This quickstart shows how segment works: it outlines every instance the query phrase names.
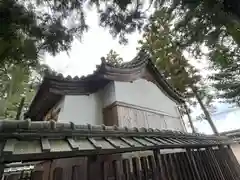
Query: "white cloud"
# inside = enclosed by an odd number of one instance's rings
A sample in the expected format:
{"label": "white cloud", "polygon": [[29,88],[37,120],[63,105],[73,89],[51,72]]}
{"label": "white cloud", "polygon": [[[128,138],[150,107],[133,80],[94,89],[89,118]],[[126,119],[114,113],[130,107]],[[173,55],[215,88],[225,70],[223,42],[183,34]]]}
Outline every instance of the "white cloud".
{"label": "white cloud", "polygon": [[45,60],[47,64],[55,70],[64,74],[65,75],[72,75],[70,76],[80,75],[78,76],[85,75],[91,73],[95,68],[97,64],[100,64],[100,58],[108,53],[112,49],[118,52],[124,61],[128,61],[132,59],[136,55],[137,51],[136,52],[137,42],[142,35],[137,32],[132,34],[128,36],[129,43],[125,46],[118,43],[118,39],[113,39],[108,30],[103,28],[99,27],[99,24],[96,12],[93,11],[88,13],[87,21],[90,27],[88,32],[84,34],[82,42],[77,41],[79,40],[74,40],[71,50],[69,52],[69,56],[64,52],[61,53],[54,57],[50,56],[51,55],[46,55]]}

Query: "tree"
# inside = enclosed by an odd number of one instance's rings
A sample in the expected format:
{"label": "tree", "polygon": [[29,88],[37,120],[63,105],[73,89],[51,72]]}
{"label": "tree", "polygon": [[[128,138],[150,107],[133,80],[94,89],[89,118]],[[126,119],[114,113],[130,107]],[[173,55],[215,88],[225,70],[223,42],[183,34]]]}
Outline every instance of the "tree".
{"label": "tree", "polygon": [[211,58],[213,58],[217,59],[216,63],[212,66],[217,70],[211,75],[211,80],[213,80],[213,84],[214,86],[218,91],[218,97],[223,100],[229,102],[227,103],[231,103],[239,105],[240,99],[240,80],[239,82],[240,75],[239,77],[240,70],[239,72],[240,67],[239,62],[240,52],[240,48],[237,46],[226,47],[222,44],[217,50],[210,53]]}
{"label": "tree", "polygon": [[1,83],[0,90],[0,116],[4,118],[15,119],[20,119],[21,116],[24,109],[25,111],[32,99],[35,94],[35,86],[40,82],[35,80],[36,73],[37,73],[45,67],[40,65],[39,64],[38,68],[33,69],[31,68],[13,65],[8,65],[8,67],[5,63],[5,68],[0,68],[0,79]]}
{"label": "tree", "polygon": [[217,41],[221,37],[227,35],[231,36],[239,44],[240,38],[238,28],[240,27],[239,18],[239,2],[236,0],[194,0],[190,1],[180,0],[149,0],[149,8],[145,8],[146,1],[136,0],[114,0],[110,2],[101,0],[78,1],[74,0],[40,0],[30,1],[2,0],[0,3],[0,9],[1,15],[0,22],[1,26],[0,33],[0,61],[2,65],[9,61],[15,64],[26,64],[37,65],[37,56],[39,52],[48,52],[54,55],[62,51],[68,51],[74,38],[81,39],[83,33],[89,29],[85,19],[87,15],[86,7],[96,7],[98,11],[99,21],[101,27],[108,28],[113,37],[119,37],[122,43],[127,43],[126,35],[142,28],[146,19],[146,14],[150,7],[154,6],[156,10],[167,6],[170,12],[179,14],[178,18],[179,26],[178,30],[182,35],[181,45],[192,44],[195,42],[202,42],[210,39],[211,42]]}
{"label": "tree", "polygon": [[89,0],[91,1],[82,1],[68,0],[64,1],[60,0],[44,0],[28,1],[6,0],[0,1],[0,9],[1,15],[0,22],[1,26],[0,33],[0,41],[1,45],[0,50],[0,59],[1,65],[10,61],[15,64],[29,63],[33,65],[36,64],[36,57],[40,51],[48,52],[54,55],[61,51],[67,51],[71,47],[71,43],[75,37],[81,39],[81,35],[89,28],[85,21],[86,11],[86,6],[97,7],[100,20],[100,25],[104,27],[110,27],[110,32],[115,37],[119,36],[125,43],[124,34],[133,32],[143,24],[143,16],[140,12],[141,3],[137,3],[135,7],[128,8],[129,4],[134,3],[130,1],[114,1],[111,3],[104,1]]}
{"label": "tree", "polygon": [[[38,57],[40,53],[48,52],[54,55],[62,51],[68,51],[74,38],[81,39],[82,35],[89,28],[84,18],[87,16],[86,7],[97,7],[100,25],[105,28],[109,28],[110,33],[115,37],[119,37],[124,44],[127,40],[124,35],[141,29],[145,23],[147,9],[142,4],[146,1],[135,0],[123,1],[115,0],[111,2],[99,0],[82,1],[68,0],[42,0],[30,1],[2,0],[0,3],[0,10],[1,14],[0,21],[1,26],[0,31],[0,67],[4,67],[5,64],[23,65],[25,67],[30,66],[35,67],[38,63]],[[236,0],[191,0],[193,1],[177,0],[172,1],[168,0],[161,1],[159,0],[151,0],[149,8],[153,4],[157,11],[163,7],[168,7],[168,14],[176,15],[175,24],[176,22],[175,31],[177,35],[176,44],[180,49],[187,49],[195,55],[200,54],[199,46],[202,44],[207,45],[211,52],[218,51],[222,42],[229,41],[225,39],[232,38],[232,41],[238,45],[240,44],[239,17],[239,2]],[[211,61],[215,62],[217,60],[212,57]]]}
{"label": "tree", "polygon": [[123,60],[116,51],[112,50],[110,50],[108,54],[106,56],[105,60],[106,62],[111,64],[112,65],[117,66],[122,64],[123,62]]}
{"label": "tree", "polygon": [[204,118],[207,119],[213,130],[216,135],[218,132],[212,121],[208,108],[211,103],[213,97],[207,92],[207,87],[203,85],[202,81],[203,79],[200,75],[197,69],[190,64],[189,63],[182,54],[181,50],[176,43],[176,39],[177,35],[171,30],[172,22],[174,18],[163,8],[162,10],[155,13],[152,17],[150,23],[146,28],[146,31],[144,35],[144,39],[140,42],[141,46],[149,52],[152,56],[153,61],[155,62],[156,66],[164,75],[169,82],[179,91],[187,97],[188,102],[192,105],[196,104],[195,100],[200,106],[204,114]]}

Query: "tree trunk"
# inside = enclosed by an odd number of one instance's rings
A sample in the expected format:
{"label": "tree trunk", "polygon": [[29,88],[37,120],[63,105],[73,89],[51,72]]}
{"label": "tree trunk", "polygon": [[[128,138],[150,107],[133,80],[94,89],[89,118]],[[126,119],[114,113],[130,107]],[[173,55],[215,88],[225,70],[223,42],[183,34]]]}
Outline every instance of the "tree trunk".
{"label": "tree trunk", "polygon": [[215,125],[214,124],[214,123],[210,115],[210,114],[205,106],[202,101],[202,100],[199,95],[195,87],[191,87],[193,92],[194,93],[197,100],[200,105],[201,109],[202,109],[207,121],[208,121],[211,127],[213,132],[214,132],[215,135],[219,135],[219,134]]}
{"label": "tree trunk", "polygon": [[186,104],[184,102],[184,108],[186,111],[186,115],[187,113],[188,120],[190,124],[190,126],[192,130],[193,133],[196,133],[196,131],[193,124],[192,119],[188,111],[188,108]]}
{"label": "tree trunk", "polygon": [[25,97],[22,97],[19,105],[17,110],[17,114],[15,119],[18,120],[20,120],[23,107],[24,107]]}

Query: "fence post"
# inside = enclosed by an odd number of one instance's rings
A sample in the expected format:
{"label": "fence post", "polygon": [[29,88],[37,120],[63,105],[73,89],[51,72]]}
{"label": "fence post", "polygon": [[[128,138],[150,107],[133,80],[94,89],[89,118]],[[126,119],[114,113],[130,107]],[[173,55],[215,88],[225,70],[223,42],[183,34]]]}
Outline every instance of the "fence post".
{"label": "fence post", "polygon": [[1,180],[3,179],[4,168],[4,164],[2,162],[0,165],[0,174]]}
{"label": "fence post", "polygon": [[156,163],[158,174],[159,177],[163,179],[161,180],[167,180],[166,177],[163,167],[162,161],[161,158],[160,149],[155,149],[154,151],[153,149],[154,158]]}

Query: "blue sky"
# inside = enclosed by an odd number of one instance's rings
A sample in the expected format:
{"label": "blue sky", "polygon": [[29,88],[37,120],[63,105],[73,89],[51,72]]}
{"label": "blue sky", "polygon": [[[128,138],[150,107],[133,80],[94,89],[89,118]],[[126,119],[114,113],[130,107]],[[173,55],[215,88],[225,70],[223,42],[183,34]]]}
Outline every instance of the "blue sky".
{"label": "blue sky", "polygon": [[[90,27],[89,31],[84,35],[82,42],[75,40],[72,45],[72,49],[69,51],[69,55],[63,52],[54,57],[46,54],[45,58],[45,62],[52,68],[57,71],[65,75],[78,76],[89,74],[93,72],[97,64],[100,64],[100,58],[108,53],[112,49],[118,52],[125,61],[129,61],[134,58],[137,52],[136,48],[138,45],[137,41],[141,38],[141,34],[137,32],[132,34],[128,36],[129,43],[125,46],[118,43],[118,39],[113,39],[107,30],[100,27],[99,26],[97,15],[95,11],[89,11],[86,19]],[[240,110],[219,114],[214,114],[213,117],[215,123],[219,131],[225,131],[233,129],[240,128],[240,122],[237,117],[240,117]],[[194,123],[200,132],[211,133],[211,129],[206,121]],[[231,105],[219,103],[214,103],[217,108],[217,113],[227,111],[225,110],[231,109]],[[200,64],[195,60],[190,57],[186,57],[189,59],[200,69],[202,70],[203,74],[208,74],[204,69],[206,64],[202,63]],[[193,116],[197,115],[200,111],[200,107],[197,107]],[[203,59],[200,60],[203,62]]]}
{"label": "blue sky", "polygon": [[[239,119],[240,115],[240,108],[234,107],[233,106],[233,105],[225,103],[216,102],[214,105],[216,108],[216,113],[215,111],[212,115],[212,118],[219,132],[227,131],[231,130],[238,129],[240,128],[240,123]],[[201,121],[198,121],[194,123],[195,127],[197,127],[198,130],[203,133],[210,134],[212,133],[212,131],[207,121],[205,120]],[[192,115],[194,118],[196,114],[197,115],[201,112],[199,106],[194,113]]]}

